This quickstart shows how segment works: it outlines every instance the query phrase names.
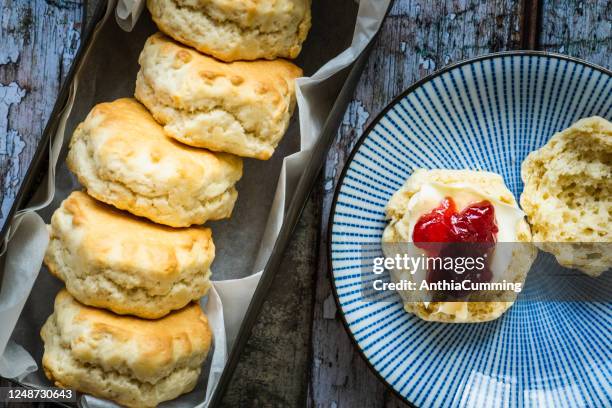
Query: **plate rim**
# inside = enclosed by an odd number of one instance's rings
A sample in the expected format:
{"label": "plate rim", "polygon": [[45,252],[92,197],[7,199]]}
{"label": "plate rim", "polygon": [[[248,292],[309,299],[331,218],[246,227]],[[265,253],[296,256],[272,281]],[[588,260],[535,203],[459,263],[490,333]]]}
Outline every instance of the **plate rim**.
{"label": "plate rim", "polygon": [[349,155],[343,167],[335,187],[327,223],[326,244],[327,272],[331,285],[332,293],[343,327],[353,346],[368,368],[380,382],[398,398],[406,403],[411,407],[418,408],[414,403],[402,395],[378,372],[362,350],[349,326],[341,307],[334,277],[331,252],[332,248],[332,229],[339,193],[345,177],[356,154],[373,129],[389,111],[408,95],[426,83],[456,68],[477,62],[491,59],[518,56],[541,57],[548,57],[568,61],[586,66],[601,72],[612,78],[612,70],[591,62],[572,56],[547,51],[525,50],[511,50],[484,54],[479,56],[463,59],[448,65],[416,81],[391,100],[374,118],[358,138]]}

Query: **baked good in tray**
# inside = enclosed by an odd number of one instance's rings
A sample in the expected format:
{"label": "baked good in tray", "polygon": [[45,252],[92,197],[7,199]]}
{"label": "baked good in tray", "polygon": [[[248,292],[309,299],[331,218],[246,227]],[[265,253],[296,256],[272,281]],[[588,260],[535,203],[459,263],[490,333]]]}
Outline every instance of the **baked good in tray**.
{"label": "baked good in tray", "polygon": [[146,106],[168,135],[186,144],[258,159],[267,159],[271,157],[276,147],[286,131],[296,103],[294,82],[302,73],[301,69],[285,60],[243,62],[225,63],[200,53],[174,41],[161,33],[156,33],[147,40],[139,58],[141,69],[137,76],[135,97]]}
{"label": "baked good in tray", "polygon": [[525,185],[521,198],[521,204],[532,226],[534,243],[543,250],[552,253],[560,264],[566,267],[578,269],[591,276],[597,276],[612,266],[612,255],[610,248],[612,237],[612,123],[601,117],[591,117],[580,120],[567,129],[555,134],[543,147],[530,153],[522,164],[521,175]]}
{"label": "baked good in tray", "polygon": [[119,314],[128,314],[151,319],[159,318],[204,296],[210,287],[211,266],[215,253],[211,230],[200,226],[176,229],[156,224],[95,200],[83,192],[76,191],[69,196],[53,214],[49,228],[50,241],[45,258],[45,263],[51,273],[65,282],[67,290],[82,303],[92,306],[104,308]]}
{"label": "baked good in tray", "polygon": [[147,5],[153,19],[160,30],[177,40],[223,61],[286,58],[298,57],[311,25],[311,0],[148,0]]}
{"label": "baked good in tray", "polygon": [[172,399],[192,390],[195,386],[201,370],[201,366],[211,346],[211,333],[206,316],[196,302],[159,320],[145,320],[132,317],[116,315],[107,311],[86,306],[78,302],[67,291],[62,290],[55,299],[54,311],[40,331],[44,344],[43,367],[47,377],[57,386],[74,389],[99,397],[109,399],[127,407],[153,407],[164,401]]}
{"label": "baked good in tray", "polygon": [[135,98],[124,98],[96,105],[72,134],[66,162],[86,191],[73,192],[56,210],[49,225],[50,241],[44,261],[50,272],[67,284],[55,299],[54,311],[40,331],[45,347],[42,364],[46,375],[53,384],[133,407],[152,407],[194,389],[212,342],[211,331],[197,300],[208,292],[215,250],[210,230],[198,224],[230,217],[237,197],[236,184],[242,176],[242,157],[270,159],[287,128],[296,104],[295,80],[303,71],[284,58],[296,58],[310,27],[310,0],[229,1],[225,0],[152,0],[147,3],[152,16],[162,32],[149,37],[139,59],[141,68],[136,81]]}
{"label": "baked good in tray", "polygon": [[242,160],[236,156],[223,153],[215,153],[181,144],[166,136],[163,129],[142,105],[133,99],[124,98],[108,103],[101,103],[95,106],[73,134],[67,159],[68,166],[92,197],[138,216],[146,217],[157,223],[175,227],[182,227],[230,217],[237,196],[236,183],[242,175]]}
{"label": "baked good in tray", "polygon": [[[423,242],[434,242],[430,247],[439,252],[434,255],[422,250],[429,257],[442,257],[443,245],[460,242],[490,243],[494,245],[494,252],[485,253],[491,260],[494,255],[500,261],[487,266],[487,278],[482,274],[441,276],[447,280],[470,280],[474,282],[508,282],[523,284],[536,255],[535,248],[531,246],[531,232],[512,193],[506,186],[502,177],[494,173],[482,171],[437,169],[433,170],[417,169],[391,198],[386,207],[386,213],[389,223],[382,234],[383,250],[386,257],[391,258],[406,248],[412,252],[410,256],[420,256],[421,248],[428,248]],[[448,301],[435,300],[427,301],[408,290],[399,290],[405,310],[424,320],[443,322],[482,322],[498,318],[512,305],[517,293],[511,290],[494,291],[483,295],[476,292],[466,293],[461,296],[448,296]],[[452,208],[445,206],[443,214],[453,219],[453,224],[447,227],[459,235],[443,236],[417,230],[419,226],[437,221],[433,216],[441,214],[441,204],[451,202]],[[423,269],[412,274],[408,271],[391,268],[390,273],[394,281],[414,281],[418,288],[423,280],[434,281],[441,277]],[[484,214],[490,214],[490,232],[487,236],[482,219],[474,218]],[[482,251],[486,246],[462,247],[457,245],[455,251],[464,249]],[[468,256],[476,256],[467,251]]]}

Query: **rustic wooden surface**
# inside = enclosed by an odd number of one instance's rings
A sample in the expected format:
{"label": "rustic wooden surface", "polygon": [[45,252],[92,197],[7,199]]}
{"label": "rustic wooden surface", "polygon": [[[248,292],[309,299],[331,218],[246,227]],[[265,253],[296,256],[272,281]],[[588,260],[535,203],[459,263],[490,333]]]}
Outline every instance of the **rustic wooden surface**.
{"label": "rustic wooden surface", "polygon": [[542,11],[542,26],[540,43],[543,50],[579,57],[608,68],[612,68],[612,2],[607,0],[568,1],[552,0],[554,1],[545,1]]}
{"label": "rustic wooden surface", "polygon": [[[326,229],[333,190],[340,172],[352,147],[364,128],[389,101],[414,81],[454,61],[492,51],[521,48],[532,42],[546,50],[574,55],[610,68],[612,4],[607,1],[543,1],[539,4],[540,18],[525,19],[526,10],[538,9],[529,2],[464,0],[423,1],[396,0],[344,119],[335,144],[329,154],[319,188],[313,193],[287,252],[285,264],[275,282],[225,398],[224,406],[294,407],[306,405],[310,407],[405,407],[369,370],[352,345],[339,319],[327,276],[326,251]],[[2,15],[0,19],[0,182],[2,190],[0,221],[13,199],[30,161],[62,80],[78,46],[85,20],[99,0],[47,0],[18,1],[0,0]],[[526,21],[541,28],[531,37],[520,32]]]}

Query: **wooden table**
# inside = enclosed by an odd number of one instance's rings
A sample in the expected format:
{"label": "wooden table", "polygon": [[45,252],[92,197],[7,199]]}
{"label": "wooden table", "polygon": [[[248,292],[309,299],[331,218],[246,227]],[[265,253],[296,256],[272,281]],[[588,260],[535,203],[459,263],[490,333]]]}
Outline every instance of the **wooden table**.
{"label": "wooden table", "polygon": [[[392,98],[416,80],[452,62],[490,52],[518,49],[538,49],[572,55],[610,68],[612,64],[612,8],[607,0],[570,1],[566,0],[514,1],[446,0],[442,1],[396,0],[391,12],[384,25],[328,157],[320,182],[310,199],[286,254],[285,263],[275,282],[237,369],[225,400],[225,406],[293,407],[306,405],[310,407],[405,407],[368,368],[354,349],[338,316],[329,281],[326,258],[326,231],[332,195],[339,174],[355,142],[364,129]],[[23,1],[1,0],[2,14],[0,21],[0,184],[2,188],[0,220],[9,208],[29,164],[61,83],[78,47],[80,37],[98,0],[39,0]]]}

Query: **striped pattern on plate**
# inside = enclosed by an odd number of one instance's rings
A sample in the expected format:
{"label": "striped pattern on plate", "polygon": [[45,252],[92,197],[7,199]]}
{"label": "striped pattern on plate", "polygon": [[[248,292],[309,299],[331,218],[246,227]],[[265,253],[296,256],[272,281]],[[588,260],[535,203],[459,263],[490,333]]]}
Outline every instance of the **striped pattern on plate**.
{"label": "striped pattern on plate", "polygon": [[[518,200],[522,187],[520,165],[527,154],[543,145],[554,134],[581,118],[597,115],[610,119],[612,114],[612,73],[575,59],[551,54],[524,52],[494,54],[451,66],[416,84],[398,98],[378,116],[359,141],[341,177],[330,220],[329,256],[336,300],[350,335],[373,370],[400,396],[419,407],[521,407],[525,406],[580,407],[612,407],[612,369],[611,348],[612,308],[610,303],[518,302],[500,319],[489,323],[456,325],[425,322],[403,311],[398,295],[388,292],[377,301],[369,301],[360,290],[363,279],[373,280],[371,269],[373,258],[382,255],[380,240],[385,227],[384,206],[415,168],[483,169],[501,174]],[[522,296],[538,289],[527,286]]]}

